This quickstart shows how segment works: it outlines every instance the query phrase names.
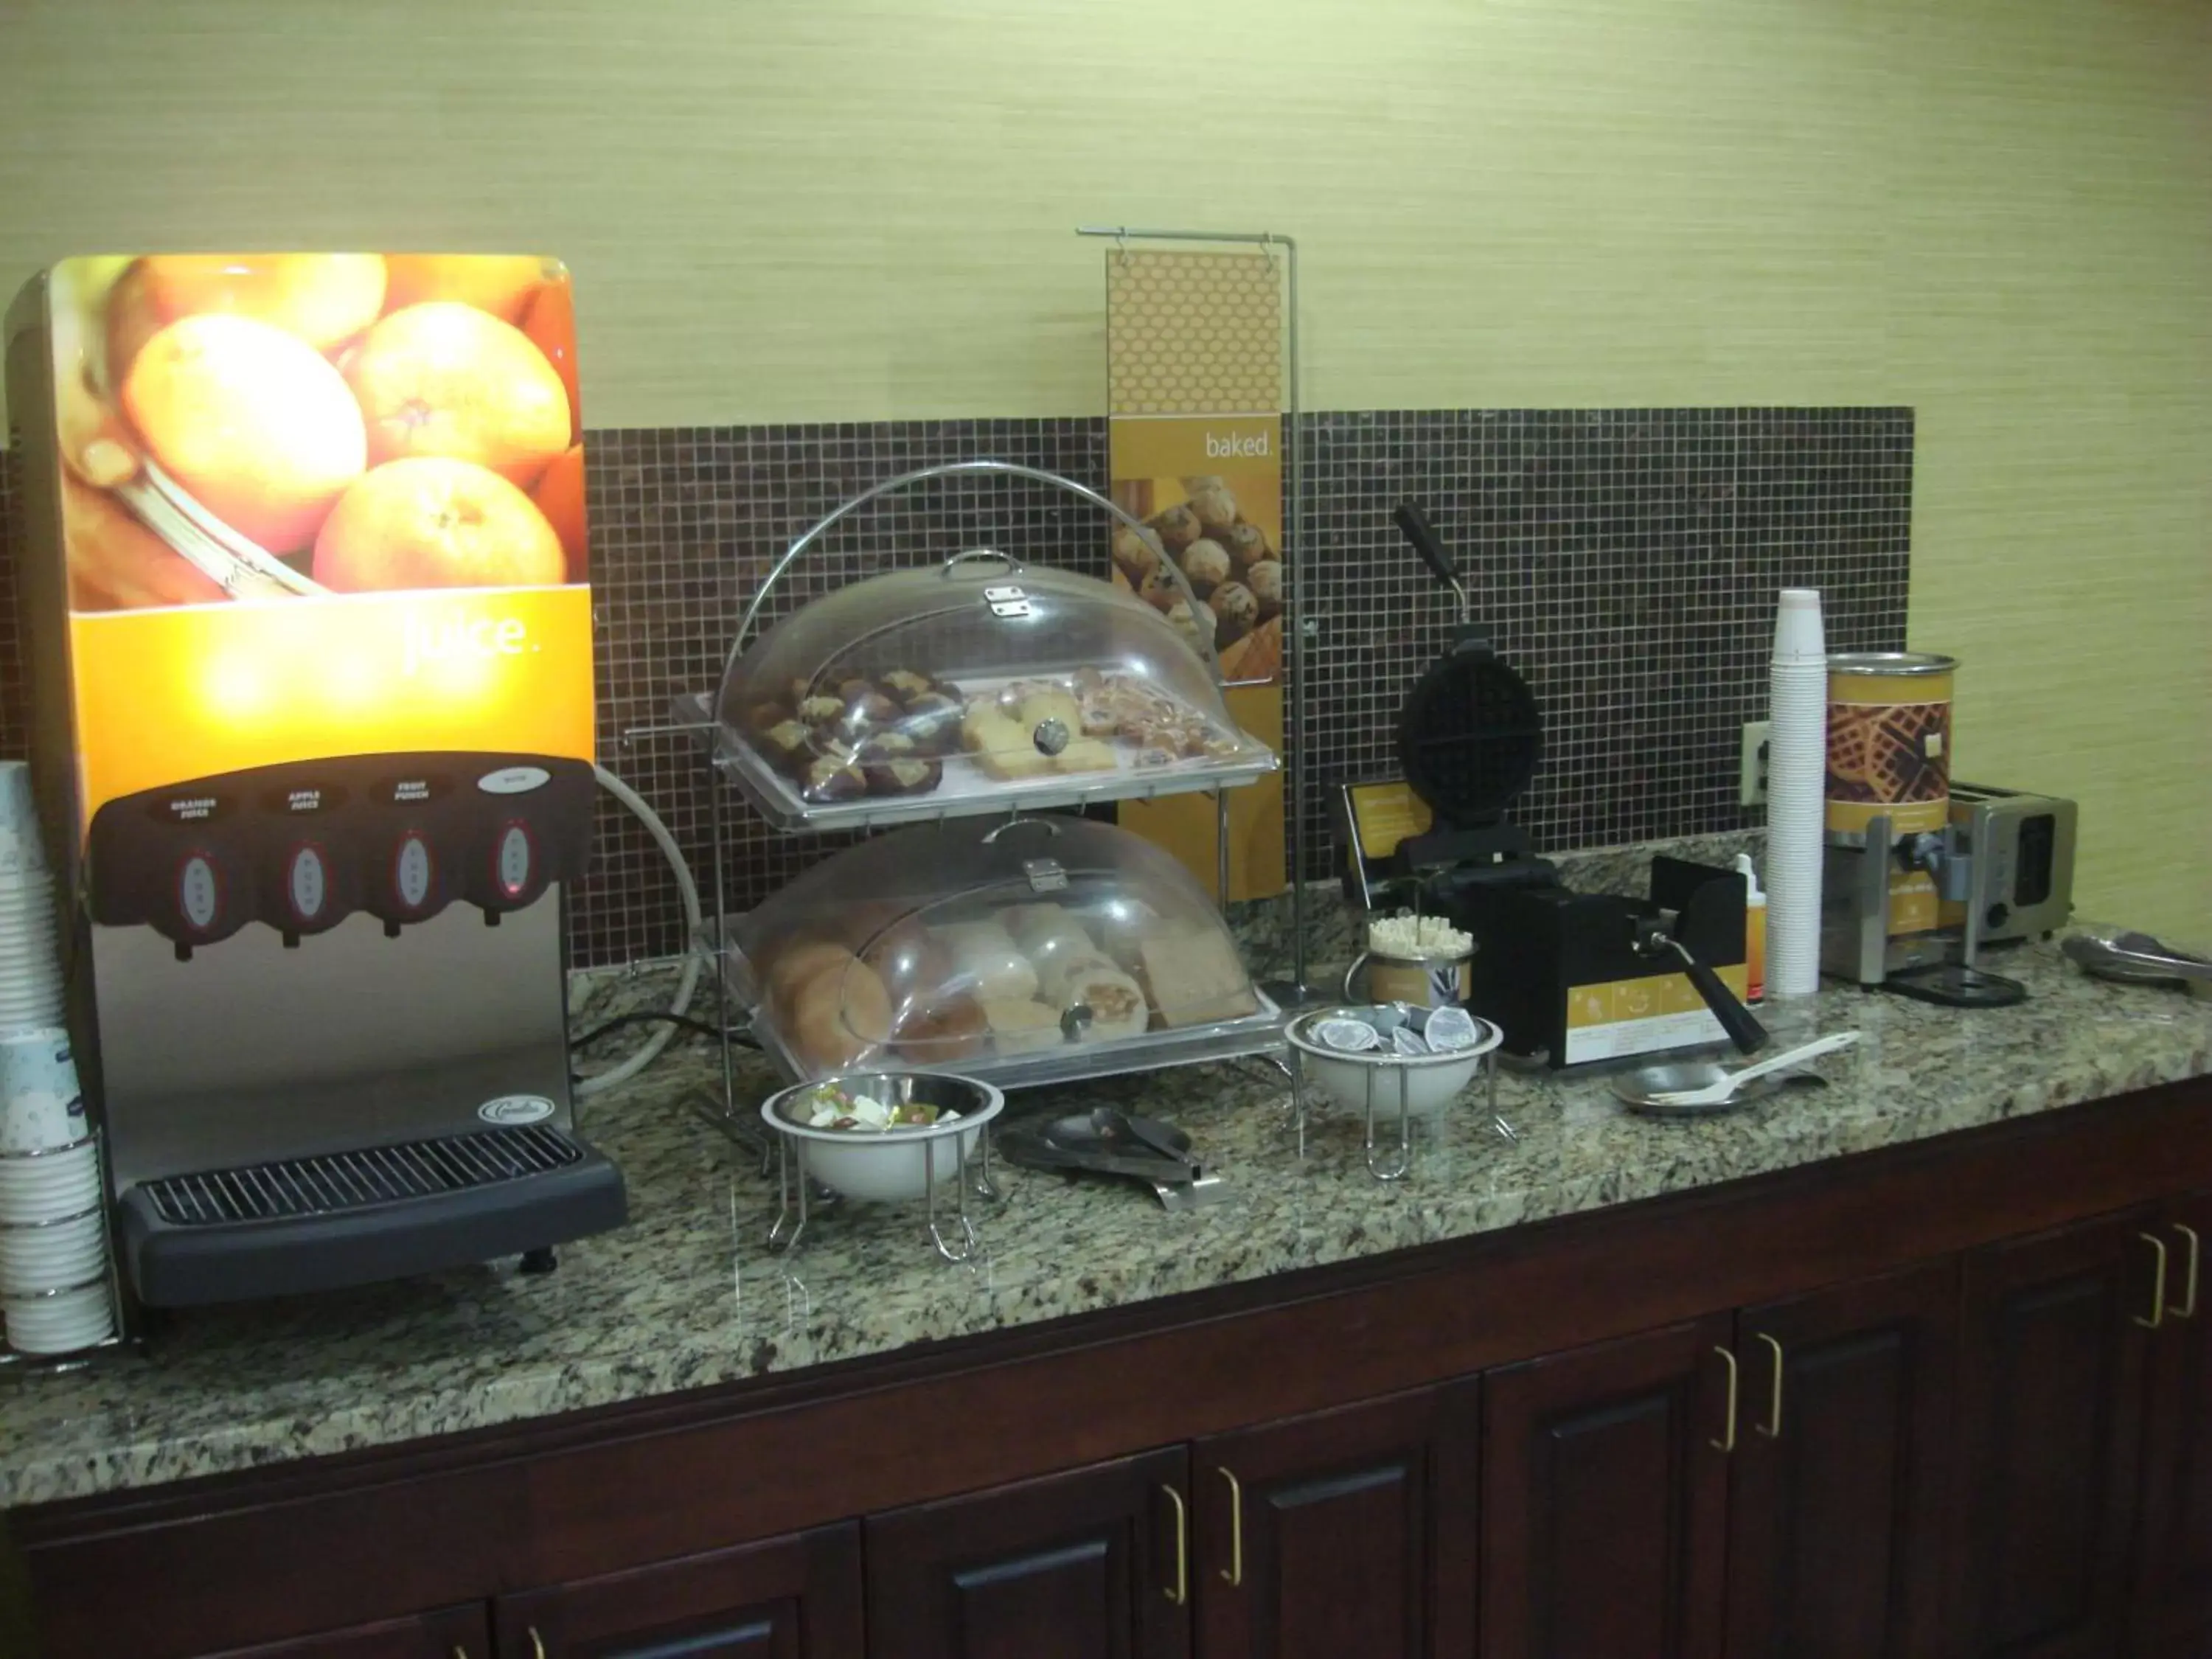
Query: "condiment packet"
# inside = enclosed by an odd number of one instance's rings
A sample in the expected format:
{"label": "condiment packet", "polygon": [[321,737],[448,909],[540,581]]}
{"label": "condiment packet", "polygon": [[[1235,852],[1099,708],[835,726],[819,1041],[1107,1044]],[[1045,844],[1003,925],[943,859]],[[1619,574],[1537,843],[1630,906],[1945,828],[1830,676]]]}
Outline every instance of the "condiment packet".
{"label": "condiment packet", "polygon": [[1423,1032],[1432,1052],[1449,1052],[1474,1046],[1478,1039],[1477,1029],[1473,1017],[1463,1008],[1446,1006],[1431,1011]]}
{"label": "condiment packet", "polygon": [[1381,1037],[1374,1026],[1361,1020],[1340,1018],[1321,1020],[1313,1029],[1313,1036],[1322,1046],[1344,1052],[1363,1052],[1381,1047]]}
{"label": "condiment packet", "polygon": [[1409,1028],[1401,1026],[1391,1032],[1393,1048],[1396,1054],[1402,1056],[1424,1055],[1432,1053],[1430,1045],[1421,1036]]}

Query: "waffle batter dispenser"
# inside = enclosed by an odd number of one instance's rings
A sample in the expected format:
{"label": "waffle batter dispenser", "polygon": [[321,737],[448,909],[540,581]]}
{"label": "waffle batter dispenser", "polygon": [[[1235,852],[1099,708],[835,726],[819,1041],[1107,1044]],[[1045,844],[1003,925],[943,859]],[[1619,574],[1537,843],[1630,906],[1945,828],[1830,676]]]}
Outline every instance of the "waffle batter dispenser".
{"label": "waffle batter dispenser", "polygon": [[2045,803],[2045,812],[2020,811],[2021,798],[1965,786],[1955,798],[1951,782],[1954,658],[1919,653],[1834,653],[1829,658],[1821,945],[1822,969],[1832,976],[1942,1006],[1969,1008],[2014,1006],[2026,1000],[2024,985],[1980,966],[1982,947],[1993,937],[2019,938],[2014,906],[2030,917],[2071,908],[2055,900],[2060,864],[2070,866],[2074,818],[2070,803]]}
{"label": "waffle batter dispenser", "polygon": [[380,255],[240,255],[72,259],[34,279],[8,316],[7,389],[27,516],[21,583],[30,663],[33,772],[50,860],[64,876],[64,961],[74,1040],[104,1146],[118,1264],[137,1304],[173,1307],[364,1283],[520,1253],[543,1266],[553,1244],[622,1224],[626,1203],[618,1171],[574,1132],[564,1018],[563,896],[586,862],[594,788],[592,643],[566,271],[555,260]]}
{"label": "waffle batter dispenser", "polygon": [[1416,684],[1400,711],[1395,739],[1401,778],[1346,784],[1333,803],[1347,901],[1364,916],[1407,908],[1445,917],[1474,939],[1468,1006],[1503,1029],[1504,1051],[1561,1067],[1730,1042],[1747,1054],[1764,1045],[1767,1035],[1741,1000],[1746,990],[1745,882],[1738,872],[1664,857],[1654,860],[1648,897],[1572,891],[1507,815],[1534,774],[1543,746],[1540,714],[1531,690],[1474,624],[1454,563],[1417,506],[1399,507],[1395,521],[1433,572],[1459,596],[1462,618],[1443,659]]}

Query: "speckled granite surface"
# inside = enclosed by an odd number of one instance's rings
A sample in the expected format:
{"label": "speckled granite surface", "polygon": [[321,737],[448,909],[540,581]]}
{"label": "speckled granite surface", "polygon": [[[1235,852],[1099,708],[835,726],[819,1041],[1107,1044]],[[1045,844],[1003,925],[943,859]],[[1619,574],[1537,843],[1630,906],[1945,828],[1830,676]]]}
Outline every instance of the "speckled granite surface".
{"label": "speckled granite surface", "polygon": [[[1380,1187],[1361,1170],[1358,1127],[1341,1114],[1316,1114],[1299,1162],[1279,1077],[1218,1066],[1030,1100],[1028,1108],[1105,1097],[1175,1118],[1234,1187],[1222,1205],[1172,1217],[1135,1186],[1003,1170],[1004,1201],[982,1218],[983,1257],[964,1267],[935,1260],[910,1209],[856,1206],[819,1218],[805,1249],[787,1261],[763,1248],[776,1203],[773,1183],[681,1103],[712,1071],[696,1048],[592,1105],[584,1127],[625,1169],[635,1219],[622,1232],[567,1247],[556,1274],[525,1279],[506,1263],[360,1291],[192,1315],[177,1322],[148,1358],[71,1376],[0,1380],[0,1505],[30,1504],[514,1421],[1096,1310],[1656,1195],[2061,1107],[2212,1071],[2212,1006],[2164,990],[2096,984],[2039,945],[2000,963],[2032,987],[2025,1007],[1965,1015],[1847,989],[1831,990],[1772,1023],[1784,1038],[1858,1024],[1867,1041],[1825,1065],[1833,1086],[1788,1090],[1733,1117],[1685,1125],[1627,1115],[1601,1082],[1505,1077],[1500,1097],[1522,1139],[1505,1145],[1468,1098],[1448,1113],[1404,1186]],[[743,1081],[748,1103],[765,1085],[757,1070]]]}

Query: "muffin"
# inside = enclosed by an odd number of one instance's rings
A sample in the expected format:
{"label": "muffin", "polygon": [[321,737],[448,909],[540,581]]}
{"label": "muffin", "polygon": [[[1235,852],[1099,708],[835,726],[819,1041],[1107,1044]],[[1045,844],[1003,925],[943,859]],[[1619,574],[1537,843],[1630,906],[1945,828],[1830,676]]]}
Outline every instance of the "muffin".
{"label": "muffin", "polygon": [[1259,620],[1259,602],[1251,589],[1238,582],[1224,582],[1214,591],[1207,603],[1217,617],[1217,641],[1221,644],[1231,643],[1248,634]]}
{"label": "muffin", "polygon": [[1265,533],[1258,526],[1239,520],[1219,533],[1218,538],[1228,550],[1240,570],[1247,570],[1259,562],[1273,557]]}
{"label": "muffin", "polygon": [[1259,619],[1264,622],[1279,614],[1283,605],[1283,567],[1279,561],[1268,559],[1252,565],[1245,574],[1244,582],[1257,600]]}
{"label": "muffin", "polygon": [[1199,599],[1206,599],[1216,587],[1230,579],[1232,561],[1229,553],[1218,542],[1203,538],[1192,543],[1181,556],[1180,566]]}
{"label": "muffin", "polygon": [[1165,509],[1150,520],[1150,526],[1159,535],[1167,552],[1179,554],[1204,533],[1204,526],[1197,515],[1189,507],[1179,505]]}

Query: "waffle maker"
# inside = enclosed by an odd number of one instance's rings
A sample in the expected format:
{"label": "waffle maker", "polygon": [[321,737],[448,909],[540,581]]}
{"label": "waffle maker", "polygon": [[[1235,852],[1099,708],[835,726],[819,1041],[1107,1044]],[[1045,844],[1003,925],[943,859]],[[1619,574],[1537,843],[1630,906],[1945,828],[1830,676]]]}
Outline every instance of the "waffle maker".
{"label": "waffle maker", "polygon": [[1459,598],[1461,617],[1443,655],[1418,682],[1400,709],[1395,736],[1400,776],[1345,784],[1333,803],[1346,900],[1363,917],[1406,908],[1443,916],[1475,939],[1468,1007],[1503,1029],[1506,1052],[1559,1068],[1732,1042],[1747,1054],[1764,1045],[1766,1034],[1746,1006],[1745,885],[1740,872],[1662,856],[1654,860],[1648,897],[1574,892],[1509,816],[1542,759],[1542,720],[1534,695],[1472,618],[1472,604],[1452,560],[1418,504],[1402,503],[1393,519],[1431,571]]}

